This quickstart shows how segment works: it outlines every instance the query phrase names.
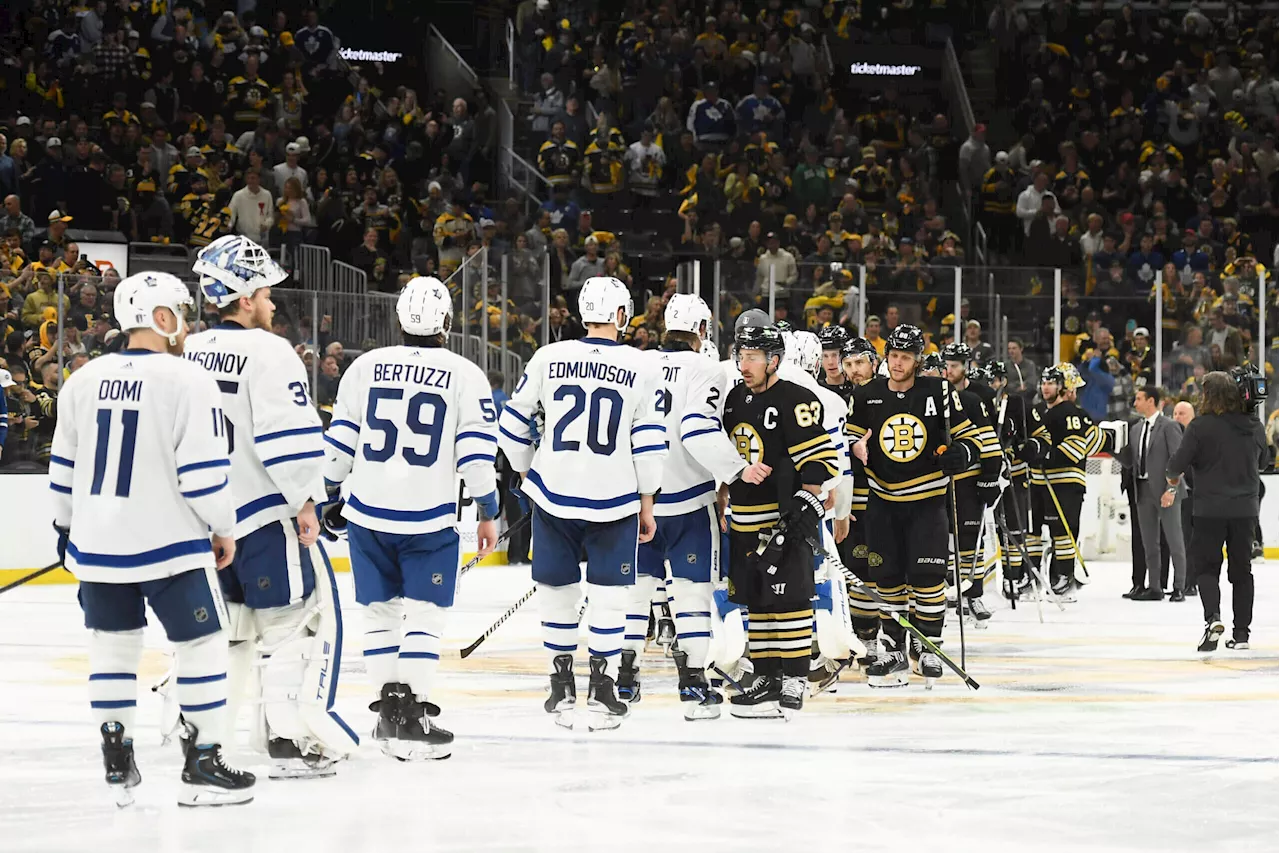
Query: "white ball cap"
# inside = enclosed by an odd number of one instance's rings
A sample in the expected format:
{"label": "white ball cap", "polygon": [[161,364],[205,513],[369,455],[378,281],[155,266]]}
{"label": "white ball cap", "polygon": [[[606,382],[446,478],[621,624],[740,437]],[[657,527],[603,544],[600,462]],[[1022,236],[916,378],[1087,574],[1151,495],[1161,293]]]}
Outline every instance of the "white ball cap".
{"label": "white ball cap", "polygon": [[402,330],[409,335],[428,337],[446,332],[450,329],[453,306],[451,295],[446,285],[436,278],[419,276],[410,280],[401,291],[397,303],[397,314]]}
{"label": "white ball cap", "polygon": [[664,314],[664,324],[667,331],[687,332],[697,334],[704,339],[709,336],[712,314],[705,301],[697,294],[673,294],[668,301]]}
{"label": "white ball cap", "polygon": [[[629,290],[623,282],[613,276],[595,276],[587,279],[579,293],[578,304],[580,317],[583,323],[614,324],[618,331],[625,331],[634,312],[634,304]],[[617,314],[619,308],[624,309],[624,316],[619,324]]]}

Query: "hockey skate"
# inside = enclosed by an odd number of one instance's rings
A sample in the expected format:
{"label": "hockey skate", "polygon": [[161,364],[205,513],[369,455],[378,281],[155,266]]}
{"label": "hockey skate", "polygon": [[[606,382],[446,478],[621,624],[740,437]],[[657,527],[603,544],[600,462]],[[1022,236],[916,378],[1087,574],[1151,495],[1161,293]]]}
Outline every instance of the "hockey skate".
{"label": "hockey skate", "polygon": [[102,750],[107,783],[118,807],[124,808],[132,804],[134,800],[132,791],[141,781],[141,776],[135,761],[132,738],[126,738],[123,726],[117,722],[107,722],[102,725],[100,731],[103,739]]}
{"label": "hockey skate", "polygon": [[618,728],[629,713],[629,705],[616,696],[614,680],[606,674],[607,661],[604,657],[593,656],[589,659],[590,675],[587,703],[589,731],[608,730]]}
{"label": "hockey skate", "polygon": [[782,685],[778,679],[768,676],[752,673],[749,677],[741,682],[742,692],[730,698],[730,712],[732,716],[744,719],[784,719],[779,705]]}
{"label": "hockey skate", "polygon": [[555,656],[553,663],[555,671],[550,677],[550,694],[544,704],[544,708],[548,713],[556,715],[555,721],[557,725],[572,729],[576,698],[576,686],[573,670],[573,656],[566,654]]}
{"label": "hockey skate", "polygon": [[911,641],[911,668],[912,672],[924,678],[926,690],[931,690],[934,683],[943,676],[941,661],[937,654],[923,646],[919,640],[913,637]]}
{"label": "hockey skate", "polygon": [[819,695],[831,689],[838,682],[840,674],[851,664],[852,658],[845,660],[834,660],[820,654],[810,661],[810,670],[808,676],[808,682],[813,696]]}
{"label": "hockey skate", "polygon": [[671,650],[677,646],[675,622],[668,614],[664,605],[663,615],[657,622],[655,642],[660,647],[664,649],[667,656],[671,655]]}
{"label": "hockey skate", "polygon": [[802,709],[805,695],[805,678],[791,676],[783,679],[781,689],[781,694],[778,700],[778,707],[784,719],[789,720]]}
{"label": "hockey skate", "polygon": [[641,685],[638,678],[639,669],[635,664],[637,653],[633,650],[622,650],[619,668],[619,673],[616,685],[618,698],[629,703],[639,702],[641,698]]}
{"label": "hockey skate", "polygon": [[284,738],[272,737],[268,742],[268,754],[271,760],[271,766],[267,775],[272,780],[323,778],[335,775],[337,760],[324,754],[316,744],[307,742],[305,750],[295,742]]}
{"label": "hockey skate", "polygon": [[1070,575],[1062,575],[1051,579],[1051,588],[1054,594],[1063,600],[1067,600],[1065,597],[1071,592],[1074,586],[1074,578]]}
{"label": "hockey skate", "polygon": [[396,737],[391,743],[396,757],[404,761],[439,760],[450,758],[452,750],[453,734],[434,725],[430,718],[440,715],[440,708],[432,703],[420,700],[410,693],[406,693],[401,705]]}
{"label": "hockey skate", "polygon": [[1218,646],[1218,642],[1225,630],[1224,624],[1218,619],[1214,618],[1207,622],[1199,644],[1197,648],[1197,652],[1206,653],[1216,651]]}
{"label": "hockey skate", "polygon": [[178,805],[188,807],[200,807],[245,804],[253,801],[253,788],[256,780],[253,774],[230,767],[226,762],[219,744],[197,744],[198,732],[188,723],[189,738],[183,740],[186,747],[185,764],[181,774],[182,785],[179,794]]}
{"label": "hockey skate", "polygon": [[879,655],[879,641],[878,634],[867,637],[860,636],[858,639],[864,644],[866,650],[864,654],[857,658],[857,664],[859,668],[866,670],[875,662]]}
{"label": "hockey skate", "polygon": [[969,597],[965,599],[965,615],[969,620],[966,624],[981,628],[987,628],[986,622],[991,618],[992,613],[981,597]]}
{"label": "hockey skate", "polygon": [[886,637],[884,649],[868,667],[866,671],[868,686],[875,688],[889,688],[905,686],[909,683],[910,669],[906,654],[900,649],[893,648],[892,640]]}
{"label": "hockey skate", "polygon": [[400,705],[408,689],[407,685],[396,683],[387,683],[382,686],[379,699],[369,705],[369,710],[379,714],[378,720],[372,733],[373,738],[385,756],[396,757],[391,743],[396,737]]}
{"label": "hockey skate", "polygon": [[683,714],[686,720],[693,721],[720,718],[720,706],[724,702],[721,694],[710,687],[703,672],[689,668],[686,652],[677,649],[671,653],[679,674],[679,692]]}

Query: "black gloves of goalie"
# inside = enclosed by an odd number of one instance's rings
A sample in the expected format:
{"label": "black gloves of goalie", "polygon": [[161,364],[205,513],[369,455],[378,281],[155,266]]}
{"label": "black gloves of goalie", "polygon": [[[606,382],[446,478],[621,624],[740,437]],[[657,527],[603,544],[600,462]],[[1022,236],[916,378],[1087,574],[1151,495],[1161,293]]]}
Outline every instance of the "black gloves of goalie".
{"label": "black gloves of goalie", "polygon": [[1018,457],[1032,466],[1041,467],[1048,458],[1051,447],[1049,443],[1039,438],[1029,438],[1018,452]]}
{"label": "black gloves of goalie", "polygon": [[969,468],[976,458],[976,452],[967,441],[953,441],[938,457],[939,464],[943,473],[953,476],[961,473]]}

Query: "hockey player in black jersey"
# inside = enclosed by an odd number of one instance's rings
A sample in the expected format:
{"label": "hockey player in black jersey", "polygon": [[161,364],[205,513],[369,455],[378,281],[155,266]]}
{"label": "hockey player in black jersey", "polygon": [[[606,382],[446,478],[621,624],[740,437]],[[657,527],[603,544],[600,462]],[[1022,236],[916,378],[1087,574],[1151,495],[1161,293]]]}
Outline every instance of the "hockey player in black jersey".
{"label": "hockey player in black jersey", "polygon": [[[853,484],[851,511],[850,533],[839,546],[841,559],[848,568],[871,589],[875,590],[875,582],[868,565],[867,530],[867,510],[869,487],[866,473],[862,463],[850,454]],[[877,658],[880,623],[879,608],[862,588],[852,585],[848,589],[850,614],[855,634],[866,648],[866,654],[858,660],[861,667],[868,667]],[[879,362],[876,347],[864,338],[853,338],[845,343],[841,350],[841,366],[847,379],[851,398],[855,387],[865,385],[875,378]]]}
{"label": "hockey player in black jersey", "polygon": [[[906,614],[925,636],[939,642],[945,616],[945,580],[948,562],[948,489],[950,478],[963,472],[981,458],[982,444],[977,428],[963,410],[959,396],[941,379],[916,376],[925,341],[919,328],[904,324],[896,327],[887,339],[886,354],[889,376],[878,378],[854,390],[846,430],[855,442],[853,452],[864,465],[870,487],[867,514],[868,565],[887,609]],[[905,631],[888,612],[881,612],[885,650],[867,669],[868,684],[874,687],[903,686],[909,681]],[[924,676],[927,686],[942,675],[942,663],[935,653],[925,650],[911,655],[917,672]]]}
{"label": "hockey player in black jersey", "polygon": [[[1065,362],[1046,369],[1041,376],[1041,394],[1046,407],[1043,413],[1033,408],[1030,426],[1030,435],[1019,456],[1030,465],[1033,490],[1041,490],[1040,505],[1047,520],[1052,538],[1053,554],[1050,583],[1056,595],[1063,595],[1072,589],[1076,554],[1073,542],[1079,542],[1080,516],[1086,485],[1085,466],[1088,457],[1103,448],[1104,436],[1088,414],[1075,403],[1076,391],[1085,384],[1074,365]],[[1048,493],[1049,484],[1053,489],[1053,496]],[[1054,496],[1061,508],[1055,507]]]}
{"label": "hockey player in black jersey", "polygon": [[1016,455],[1016,450],[1022,447],[1028,436],[1028,406],[1025,398],[1019,394],[1007,394],[1007,369],[1003,360],[988,364],[990,387],[996,393],[992,405],[996,431],[1004,454],[1008,481],[996,509],[1012,541],[1002,541],[1003,576],[1007,582],[1006,592],[1008,597],[1018,596],[1029,583],[1023,563],[1023,553],[1017,542],[1025,542],[1029,502],[1029,473],[1027,463]]}
{"label": "hockey player in black jersey", "polygon": [[819,330],[818,335],[822,348],[821,368],[817,378],[820,385],[838,394],[847,402],[852,395],[854,384],[848,379],[842,366],[843,358],[843,347],[851,340],[848,332],[843,326],[828,326]]}
{"label": "hockey player in black jersey", "polygon": [[819,496],[825,484],[839,476],[837,451],[824,428],[822,406],[813,392],[778,377],[777,371],[785,352],[785,340],[775,327],[745,327],[735,337],[734,352],[744,381],[726,396],[722,425],[749,466],[763,462],[771,470],[762,483],[738,480],[725,487],[730,513],[729,598],[749,610],[748,649],[754,672],[742,679],[743,692],[730,699],[730,712],[737,717],[785,717],[801,709],[807,682],[812,639],[814,580],[814,556],[823,550],[820,525],[825,510]]}
{"label": "hockey player in black jersey", "polygon": [[950,343],[943,347],[941,354],[945,367],[945,377],[959,395],[964,410],[978,429],[982,448],[980,459],[974,461],[967,470],[952,478],[955,485],[959,572],[962,587],[956,599],[965,599],[966,609],[973,619],[981,623],[991,618],[991,612],[982,598],[988,573],[977,547],[986,506],[993,505],[999,496],[999,477],[1001,465],[1001,450],[993,427],[991,403],[995,396],[989,387],[968,380],[968,365],[973,353],[965,343]]}

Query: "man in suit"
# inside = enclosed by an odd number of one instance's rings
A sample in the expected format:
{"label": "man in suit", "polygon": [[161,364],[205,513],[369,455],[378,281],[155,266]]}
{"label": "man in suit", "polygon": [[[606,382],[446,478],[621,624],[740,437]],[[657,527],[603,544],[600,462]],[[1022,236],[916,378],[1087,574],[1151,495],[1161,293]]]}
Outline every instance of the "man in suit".
{"label": "man in suit", "polygon": [[1162,473],[1181,443],[1183,427],[1160,412],[1161,389],[1149,384],[1136,390],[1134,407],[1143,420],[1129,429],[1129,440],[1119,455],[1123,463],[1132,468],[1138,526],[1142,538],[1147,574],[1147,587],[1129,597],[1136,601],[1160,601],[1164,596],[1161,579],[1161,533],[1167,543],[1174,571],[1172,601],[1183,601],[1186,581],[1186,554],[1181,523],[1182,503],[1186,496],[1186,485],[1180,481],[1176,486],[1167,486]]}

